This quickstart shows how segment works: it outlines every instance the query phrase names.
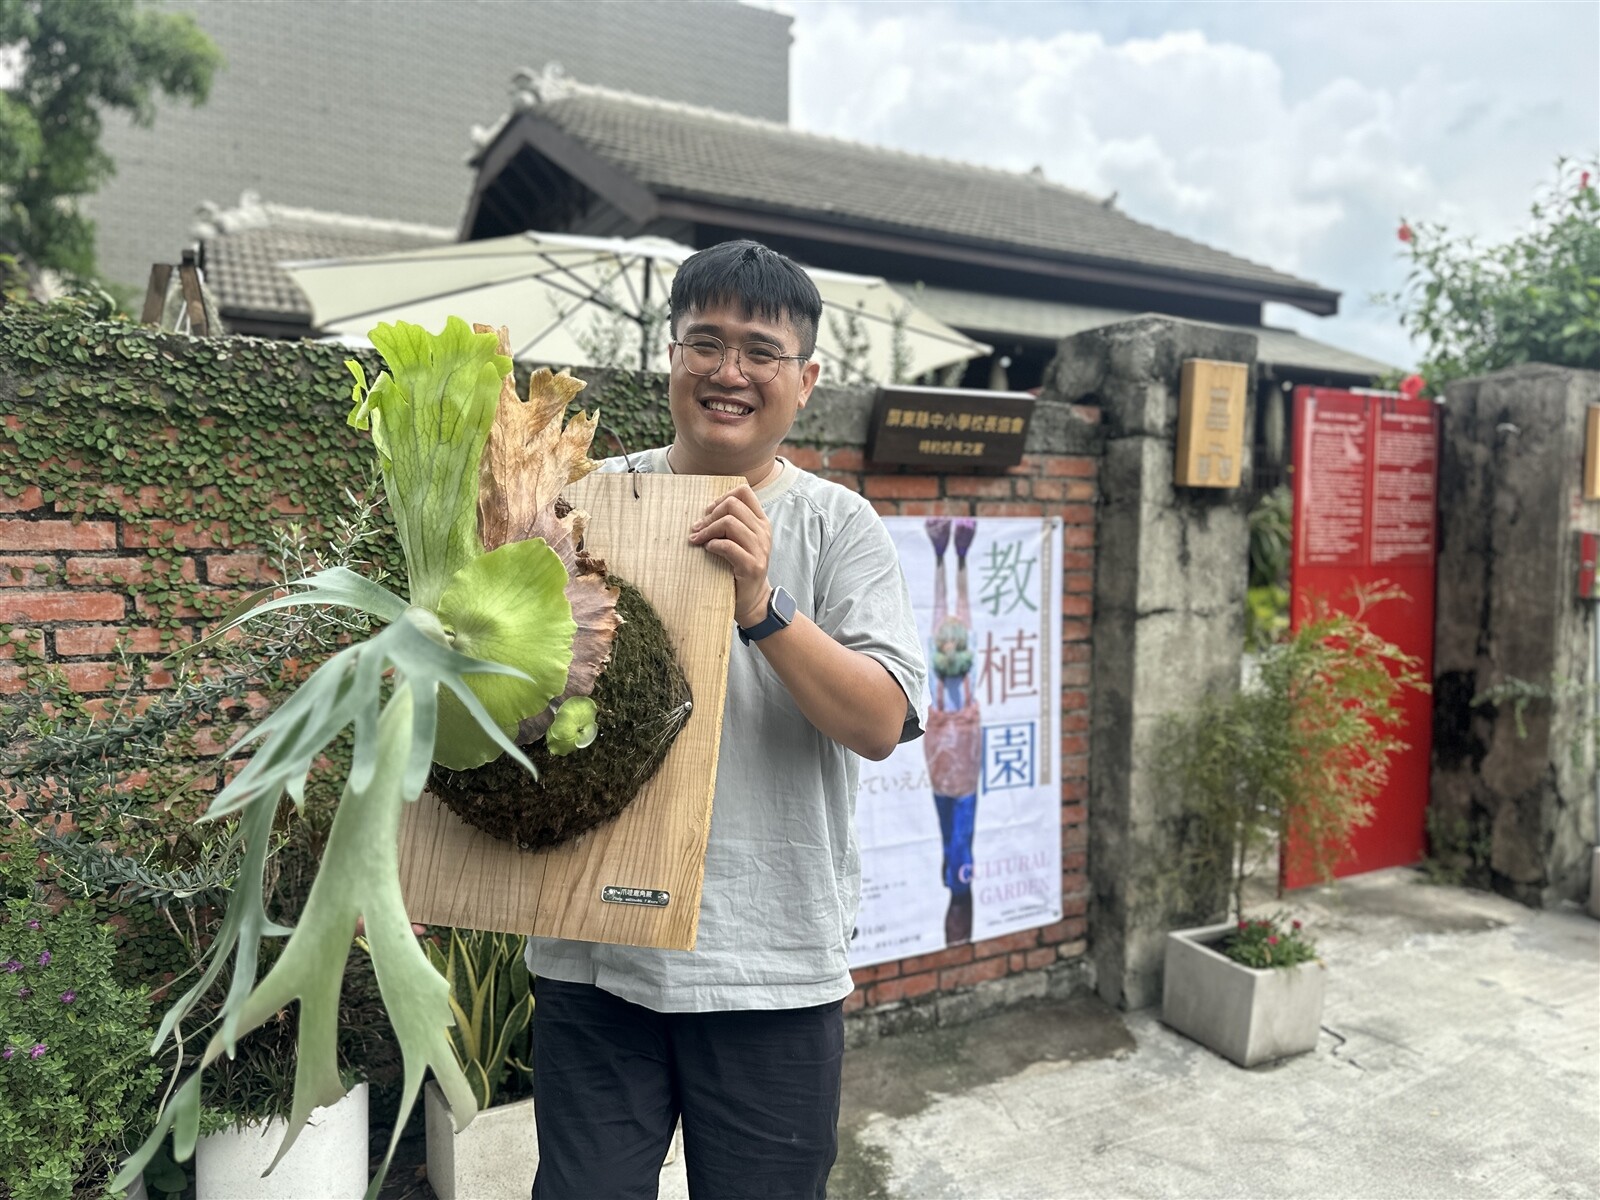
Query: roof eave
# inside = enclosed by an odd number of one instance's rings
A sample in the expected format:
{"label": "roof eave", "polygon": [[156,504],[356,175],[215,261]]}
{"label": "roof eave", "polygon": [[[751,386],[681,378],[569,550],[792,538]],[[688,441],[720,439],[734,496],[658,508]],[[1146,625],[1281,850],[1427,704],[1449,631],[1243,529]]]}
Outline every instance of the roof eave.
{"label": "roof eave", "polygon": [[1313,287],[1274,286],[1188,272],[1010,246],[926,231],[897,228],[856,218],[825,217],[753,204],[732,205],[689,192],[659,192],[659,212],[662,217],[721,224],[734,223],[768,232],[801,237],[1043,275],[1152,289],[1233,301],[1285,303],[1317,315],[1332,315],[1338,312],[1339,292]]}
{"label": "roof eave", "polygon": [[475,223],[485,191],[524,147],[529,145],[641,226],[661,217],[708,223],[733,223],[750,229],[1049,276],[1155,289],[1189,295],[1251,303],[1284,303],[1321,316],[1338,312],[1339,293],[1319,288],[1252,284],[1234,279],[1016,247],[849,218],[827,217],[748,202],[736,205],[698,193],[649,187],[532,109],[516,115],[472,161],[479,168],[460,234],[465,239]]}
{"label": "roof eave", "polygon": [[640,225],[654,219],[660,213],[656,193],[534,111],[524,111],[505,124],[492,141],[469,161],[478,169],[459,235],[465,240],[477,219],[484,193],[523,148],[532,147]]}

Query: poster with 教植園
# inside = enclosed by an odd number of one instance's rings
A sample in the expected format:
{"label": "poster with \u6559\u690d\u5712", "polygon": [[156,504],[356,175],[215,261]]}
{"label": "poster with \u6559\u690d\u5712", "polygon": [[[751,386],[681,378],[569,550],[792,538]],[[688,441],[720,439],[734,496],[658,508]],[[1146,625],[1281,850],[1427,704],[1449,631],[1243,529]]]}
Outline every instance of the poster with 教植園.
{"label": "poster with \u6559\u690d\u5712", "polygon": [[862,894],[851,950],[852,966],[876,964],[1052,923],[1061,918],[1060,779],[1060,671],[1062,530],[1058,519],[886,518],[908,582],[928,664],[928,720],[924,737],[902,745],[883,763],[863,762],[856,809],[862,864]]}

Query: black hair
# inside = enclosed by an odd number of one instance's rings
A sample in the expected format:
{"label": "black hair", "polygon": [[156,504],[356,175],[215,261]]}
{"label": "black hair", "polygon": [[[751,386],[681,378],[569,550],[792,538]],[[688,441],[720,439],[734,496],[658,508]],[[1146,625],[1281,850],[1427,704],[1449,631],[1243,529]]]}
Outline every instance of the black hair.
{"label": "black hair", "polygon": [[790,321],[799,337],[801,355],[812,356],[823,302],[810,276],[790,259],[753,240],[735,240],[701,250],[686,259],[673,278],[669,306],[669,323],[675,337],[678,321],[687,313],[726,304],[736,304],[745,318],[756,317]]}

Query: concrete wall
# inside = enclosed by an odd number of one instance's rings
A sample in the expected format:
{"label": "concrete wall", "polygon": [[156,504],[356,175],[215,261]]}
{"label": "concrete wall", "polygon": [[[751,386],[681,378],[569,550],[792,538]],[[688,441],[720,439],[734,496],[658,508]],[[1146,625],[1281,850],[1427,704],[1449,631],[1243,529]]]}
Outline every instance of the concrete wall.
{"label": "concrete wall", "polygon": [[1586,897],[1596,828],[1596,779],[1583,727],[1596,712],[1594,693],[1572,695],[1555,704],[1535,701],[1525,711],[1526,736],[1519,736],[1511,704],[1473,706],[1472,700],[1489,688],[1514,678],[1547,688],[1559,680],[1590,690],[1595,684],[1595,604],[1576,599],[1579,530],[1600,530],[1600,503],[1582,501],[1583,440],[1587,408],[1600,402],[1600,373],[1530,365],[1455,384],[1447,390],[1440,462],[1440,516],[1435,661],[1435,723],[1430,837],[1432,857],[1464,872],[1468,881],[1536,905]]}
{"label": "concrete wall", "polygon": [[1135,1009],[1158,1001],[1164,934],[1175,925],[1215,915],[1173,893],[1163,865],[1175,861],[1178,835],[1173,801],[1151,765],[1155,738],[1162,719],[1210,692],[1238,687],[1248,572],[1247,489],[1175,488],[1173,481],[1181,364],[1190,357],[1255,364],[1256,337],[1166,318],[1148,317],[1076,335],[1063,341],[1046,379],[1051,396],[1100,408],[1106,437],[1102,463],[1092,644],[1090,809],[1091,949],[1100,995],[1111,1003]]}
{"label": "concrete wall", "polygon": [[107,117],[103,144],[119,172],[89,204],[98,225],[101,269],[113,280],[142,288],[154,261],[176,261],[203,201],[232,207],[246,188],[275,203],[448,227],[461,221],[471,184],[472,126],[491,125],[508,112],[513,73],[557,61],[576,80],[783,122],[787,120],[790,16],[724,0],[636,0],[625,4],[562,0],[515,3],[479,0],[170,0],[165,7],[190,13],[227,57],[205,106],[162,105],[153,128],[140,129],[118,114]]}

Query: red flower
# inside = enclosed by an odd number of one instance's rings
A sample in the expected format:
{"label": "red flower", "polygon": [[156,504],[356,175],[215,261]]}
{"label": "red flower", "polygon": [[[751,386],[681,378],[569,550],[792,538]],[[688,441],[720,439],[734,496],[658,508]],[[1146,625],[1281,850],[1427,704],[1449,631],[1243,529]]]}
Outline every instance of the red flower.
{"label": "red flower", "polygon": [[1398,239],[1404,243],[1410,243],[1414,237],[1413,231],[1407,222],[1402,222],[1397,232]]}
{"label": "red flower", "polygon": [[1246,929],[1248,925],[1248,922],[1244,920],[1240,920],[1238,923],[1238,928],[1242,930]]}
{"label": "red flower", "polygon": [[1399,383],[1399,391],[1409,399],[1414,399],[1418,398],[1427,385],[1424,378],[1417,374],[1410,374]]}
{"label": "red flower", "polygon": [[1302,922],[1298,920],[1292,920],[1292,928],[1295,930],[1300,930],[1302,927]]}
{"label": "red flower", "polygon": [[1590,184],[1590,180],[1591,176],[1589,171],[1582,171],[1580,178],[1580,190],[1587,190]]}
{"label": "red flower", "polygon": [[1279,939],[1276,935],[1269,936],[1266,940],[1268,945],[1276,945]]}

